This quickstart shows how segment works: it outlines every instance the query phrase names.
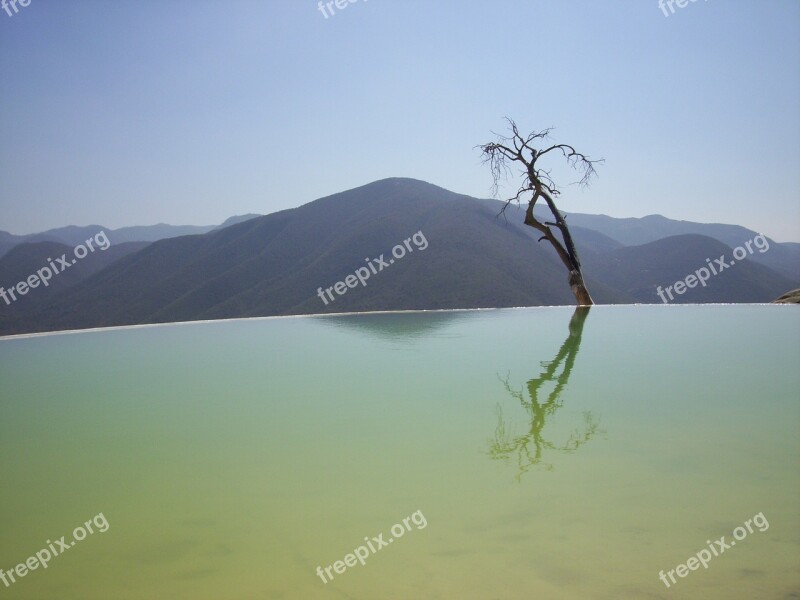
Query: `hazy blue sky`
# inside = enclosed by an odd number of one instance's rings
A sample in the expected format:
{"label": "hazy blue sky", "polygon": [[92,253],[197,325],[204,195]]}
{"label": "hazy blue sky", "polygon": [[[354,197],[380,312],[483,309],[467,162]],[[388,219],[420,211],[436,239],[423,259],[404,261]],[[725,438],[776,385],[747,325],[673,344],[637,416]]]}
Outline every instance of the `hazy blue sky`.
{"label": "hazy blue sky", "polygon": [[64,225],[212,224],[238,213],[269,213],[386,177],[406,175],[478,197],[488,197],[491,180],[474,147],[503,128],[503,115],[513,116],[525,130],[556,126],[555,138],[606,162],[590,189],[565,188],[562,209],[624,217],[659,213],[673,218],[743,224],[782,241],[800,241],[800,0],[699,0],[665,17],[654,0],[359,0],[325,19],[314,0],[34,0],[12,17],[0,11],[0,229],[22,234]]}

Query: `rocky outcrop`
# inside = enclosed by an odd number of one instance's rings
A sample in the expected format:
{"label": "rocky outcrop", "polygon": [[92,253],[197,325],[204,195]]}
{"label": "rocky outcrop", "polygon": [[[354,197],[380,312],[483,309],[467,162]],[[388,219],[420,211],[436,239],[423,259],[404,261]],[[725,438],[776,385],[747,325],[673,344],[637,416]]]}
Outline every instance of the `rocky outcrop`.
{"label": "rocky outcrop", "polygon": [[796,304],[800,304],[800,288],[785,293],[777,299],[773,301],[773,303]]}

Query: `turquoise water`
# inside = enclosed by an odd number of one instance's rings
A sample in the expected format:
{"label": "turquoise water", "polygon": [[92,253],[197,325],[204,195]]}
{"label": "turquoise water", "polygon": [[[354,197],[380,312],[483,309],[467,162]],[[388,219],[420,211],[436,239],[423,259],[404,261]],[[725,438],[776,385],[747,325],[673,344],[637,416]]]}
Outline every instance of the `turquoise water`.
{"label": "turquoise water", "polygon": [[[486,599],[797,598],[800,589],[800,310],[779,306],[596,307],[586,313],[563,308],[255,320],[93,332],[0,341],[0,569],[7,571],[102,512],[108,525],[7,587],[0,582],[0,598],[45,600],[172,599]],[[658,577],[693,555],[760,512],[769,523],[667,589]],[[373,537],[391,538],[391,527],[416,513],[400,537],[326,583],[314,571],[330,567]]]}

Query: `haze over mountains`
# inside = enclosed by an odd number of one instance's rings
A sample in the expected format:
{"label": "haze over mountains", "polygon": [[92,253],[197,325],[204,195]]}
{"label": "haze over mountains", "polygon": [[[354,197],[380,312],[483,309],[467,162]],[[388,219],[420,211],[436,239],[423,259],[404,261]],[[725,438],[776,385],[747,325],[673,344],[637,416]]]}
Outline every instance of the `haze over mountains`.
{"label": "haze over mountains", "polygon": [[[51,287],[34,289],[8,306],[0,299],[0,335],[118,325],[260,316],[383,310],[497,307],[574,304],[566,281],[566,272],[550,246],[536,242],[536,232],[522,224],[522,210],[512,209],[498,218],[500,203],[463,196],[418,180],[396,178],[379,181],[295,208],[264,216],[235,217],[219,227],[184,228],[165,225],[105,230],[112,245],[106,252],[94,252],[53,278]],[[569,214],[567,218],[580,252],[589,289],[597,303],[661,303],[655,287],[672,285],[719,256],[732,257],[732,247],[753,239],[758,234],[739,226],[683,222],[655,216],[638,219],[618,219],[597,215]],[[700,286],[676,297],[675,302],[768,302],[800,284],[800,244],[782,244],[769,240],[769,251],[754,253]],[[0,232],[0,244],[6,243],[5,255],[0,258],[0,285],[8,289],[46,265],[49,257],[72,254],[72,249],[103,227],[65,228],[19,238]],[[390,259],[392,247],[422,231],[429,247],[415,250],[326,305],[317,294],[383,254]]]}

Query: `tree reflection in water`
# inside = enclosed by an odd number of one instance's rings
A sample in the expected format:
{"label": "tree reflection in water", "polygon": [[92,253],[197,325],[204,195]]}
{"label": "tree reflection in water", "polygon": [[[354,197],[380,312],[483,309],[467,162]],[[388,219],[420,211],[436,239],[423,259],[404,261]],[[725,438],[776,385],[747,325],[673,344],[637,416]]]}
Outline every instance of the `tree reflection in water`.
{"label": "tree reflection in water", "polygon": [[[560,395],[567,385],[580,345],[584,323],[591,307],[577,307],[569,323],[569,334],[552,361],[545,361],[541,363],[543,370],[539,376],[527,382],[527,398],[522,389],[518,391],[512,388],[508,376],[500,379],[508,393],[515,398],[530,416],[530,427],[528,432],[521,435],[512,435],[503,417],[501,404],[497,405],[498,423],[488,454],[492,459],[507,460],[516,456],[518,466],[517,481],[532,467],[539,466],[548,470],[553,470],[553,464],[543,460],[543,454],[547,451],[571,453],[590,440],[599,430],[599,425],[590,411],[585,411],[583,426],[575,430],[563,445],[558,446],[543,437],[543,429],[563,404]],[[555,382],[554,387],[544,402],[539,400],[540,388],[547,382]]]}

